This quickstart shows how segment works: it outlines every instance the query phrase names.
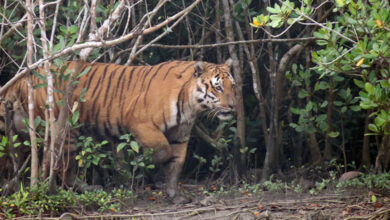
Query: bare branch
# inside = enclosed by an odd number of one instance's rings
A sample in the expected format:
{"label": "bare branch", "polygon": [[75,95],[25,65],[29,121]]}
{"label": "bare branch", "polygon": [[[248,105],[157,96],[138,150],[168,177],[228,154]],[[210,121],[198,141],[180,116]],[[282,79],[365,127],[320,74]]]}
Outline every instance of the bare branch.
{"label": "bare branch", "polygon": [[249,40],[235,41],[220,43],[211,44],[195,45],[173,45],[155,44],[151,44],[150,47],[156,47],[174,49],[178,49],[199,48],[207,48],[220,47],[232,45],[243,44],[254,44],[258,43],[275,42],[294,42],[309,41],[313,41],[317,39],[314,37],[307,37],[305,38],[298,38],[278,39],[263,39]]}
{"label": "bare branch", "polygon": [[[302,16],[307,19],[321,27],[329,31],[333,32],[337,35],[355,44],[357,43],[357,42],[335,30],[328,27],[320,23],[319,23],[310,17],[299,11],[298,11],[294,8],[290,7],[290,5],[286,4],[283,2],[279,0],[280,3],[293,10],[298,14],[301,16]],[[319,5],[322,6],[323,4]],[[326,0],[325,4],[327,2]]]}
{"label": "bare branch", "polygon": [[5,16],[4,14],[0,13],[0,14],[7,22],[9,24],[13,27],[12,28],[8,30],[5,34],[1,36],[0,41],[0,46],[2,42],[10,36],[16,31],[21,37],[25,38],[25,37],[19,30],[18,32],[18,28],[22,26],[22,25],[26,20],[27,14],[24,15],[19,21],[14,24],[14,22],[9,21]]}
{"label": "bare branch", "polygon": [[[243,44],[254,44],[270,42],[281,42],[279,43],[288,42],[292,42],[313,41],[317,39],[314,37],[299,38],[279,39],[265,39],[247,40],[235,41],[220,43],[211,44],[193,45],[172,45],[158,44],[154,44],[154,42],[158,40],[162,37],[169,33],[169,31],[166,31],[157,37],[147,44],[143,45],[141,45],[142,47],[137,53],[136,55],[146,49],[150,47],[154,47],[170,49],[181,49],[198,48],[196,49],[205,48],[209,48],[222,47],[230,45]],[[132,48],[128,48],[117,53],[113,59],[114,60],[118,57],[124,54],[126,54],[132,50]],[[169,28],[173,29],[176,22]],[[143,47],[148,47],[146,48]]]}
{"label": "bare branch", "polygon": [[[98,41],[99,39],[103,39],[104,34],[109,30],[113,22],[119,18],[122,12],[125,8],[125,4],[126,2],[125,0],[121,0],[119,5],[109,17],[109,18],[105,20],[103,24],[99,29],[95,31],[96,27],[96,16],[95,12],[92,13],[91,22],[91,31],[89,35],[89,41]],[[88,57],[94,48],[92,47],[90,48],[86,48],[80,51],[80,59],[83,60],[87,60]],[[92,1],[92,6],[90,7],[95,7],[95,8],[91,8],[92,11],[96,11],[96,1]]]}
{"label": "bare branch", "polygon": [[173,21],[192,10],[201,0],[196,0],[195,2],[186,8],[172,16],[167,18],[166,20],[152,27],[148,28],[143,31],[137,32],[132,32],[119,38],[111,40],[98,42],[88,42],[74,45],[70,47],[64,49],[54,54],[50,55],[47,59],[43,58],[30,65],[26,68],[22,70],[19,74],[16,75],[3,86],[0,90],[0,96],[12,85],[19,79],[21,78],[32,69],[35,69],[46,60],[52,60],[67,54],[73,53],[78,50],[86,48],[96,48],[107,47],[119,44],[127,41],[131,39],[140,34],[148,34],[152,33],[156,31]]}
{"label": "bare branch", "polygon": [[50,40],[50,51],[54,50],[53,49],[53,43],[55,31],[56,30],[57,20],[59,8],[60,2],[61,4],[61,0],[57,0],[59,1],[56,1],[56,6],[53,22],[51,35]]}
{"label": "bare branch", "polygon": [[[144,19],[147,18],[147,20],[144,24],[142,30],[143,30],[149,26],[149,27],[151,26],[151,22],[154,17],[159,10],[167,1],[168,0],[160,0],[157,5],[152,11],[145,14],[141,20],[141,24]],[[135,56],[139,54],[139,52],[136,53],[137,48],[140,43],[141,43],[143,35],[139,35],[134,44],[132,49],[128,60],[126,63],[126,65],[130,65],[134,59],[135,57]]]}

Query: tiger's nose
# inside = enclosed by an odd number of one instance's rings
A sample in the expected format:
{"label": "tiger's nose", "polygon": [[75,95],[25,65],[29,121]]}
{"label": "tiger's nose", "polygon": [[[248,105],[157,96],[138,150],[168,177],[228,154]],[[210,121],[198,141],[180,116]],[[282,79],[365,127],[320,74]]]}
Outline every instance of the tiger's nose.
{"label": "tiger's nose", "polygon": [[230,109],[230,110],[234,111],[236,106],[236,98],[233,94],[233,97],[232,95],[228,95],[228,106]]}

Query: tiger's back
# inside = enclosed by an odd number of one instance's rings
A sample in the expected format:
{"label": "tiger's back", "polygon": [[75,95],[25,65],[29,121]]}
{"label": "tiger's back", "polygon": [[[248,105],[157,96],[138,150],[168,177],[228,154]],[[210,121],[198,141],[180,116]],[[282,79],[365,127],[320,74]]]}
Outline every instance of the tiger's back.
{"label": "tiger's back", "polygon": [[[171,108],[177,101],[183,87],[193,76],[188,69],[193,68],[194,62],[186,62],[175,61],[162,63],[154,66],[124,66],[113,64],[108,64],[98,63],[93,65],[89,72],[82,77],[79,84],[74,93],[73,100],[76,102],[81,93],[83,88],[86,88],[85,97],[86,101],[80,104],[80,121],[86,125],[86,128],[95,129],[102,135],[109,135],[117,137],[131,130],[131,124],[142,123],[153,121],[154,124],[163,130],[167,129],[176,123],[170,119],[172,115],[177,116],[176,108]],[[131,121],[133,123],[123,123]]]}

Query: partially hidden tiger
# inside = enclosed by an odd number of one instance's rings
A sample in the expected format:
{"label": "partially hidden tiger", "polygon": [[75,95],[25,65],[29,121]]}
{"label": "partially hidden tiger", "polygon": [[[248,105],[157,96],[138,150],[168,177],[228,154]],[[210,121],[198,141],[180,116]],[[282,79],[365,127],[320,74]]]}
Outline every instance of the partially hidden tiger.
{"label": "partially hidden tiger", "polygon": [[[191,130],[199,113],[207,111],[221,120],[227,120],[232,118],[236,103],[235,82],[230,72],[232,59],[228,59],[224,64],[216,64],[200,61],[173,61],[165,62],[152,66],[127,66],[104,63],[89,63],[80,61],[72,61],[67,63],[66,70],[72,70],[77,62],[81,62],[81,71],[88,69],[90,70],[81,77],[73,93],[71,104],[79,100],[81,93],[84,93],[85,102],[79,102],[78,109],[80,113],[79,121],[84,125],[77,132],[84,133],[94,133],[104,138],[117,139],[124,134],[131,133],[142,147],[153,149],[152,162],[166,166],[166,179],[165,190],[168,196],[173,199],[178,195],[178,179],[182,169],[186,155]],[[3,95],[4,100],[19,98],[22,106],[21,112],[28,112],[27,94],[28,90],[26,80],[22,78],[10,87]],[[44,118],[44,112],[47,105],[47,88],[38,88],[34,90],[35,109],[35,115]],[[56,79],[55,83],[63,91],[66,87],[66,82]],[[44,83],[40,78],[33,76],[33,84],[38,85]],[[55,100],[60,100],[64,94],[55,92]],[[54,112],[58,118],[59,107],[56,105]],[[67,148],[71,151],[77,151],[77,146]],[[51,70],[58,71],[58,67],[52,65]],[[44,74],[43,68],[36,70],[40,73]]]}

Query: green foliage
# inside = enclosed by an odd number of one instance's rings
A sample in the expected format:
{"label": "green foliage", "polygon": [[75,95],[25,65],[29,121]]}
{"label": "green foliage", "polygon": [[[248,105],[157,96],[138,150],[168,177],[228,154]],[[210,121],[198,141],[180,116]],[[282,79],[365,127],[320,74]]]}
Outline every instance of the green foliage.
{"label": "green foliage", "polygon": [[77,145],[80,150],[80,152],[75,158],[78,162],[79,167],[89,168],[92,164],[96,166],[98,165],[102,158],[106,158],[106,155],[102,153],[101,154],[103,145],[109,144],[107,143],[109,142],[105,140],[100,143],[96,143],[94,142],[92,137],[88,137],[80,136]]}
{"label": "green foliage", "polygon": [[[360,100],[360,107],[363,109],[371,110],[374,121],[369,127],[373,134],[383,134],[388,135],[388,130],[387,126],[389,122],[388,112],[390,112],[388,98],[390,94],[388,78],[389,78],[390,56],[388,41],[390,37],[389,30],[387,26],[390,22],[389,10],[390,6],[388,1],[378,0],[374,0],[365,5],[362,1],[337,1],[335,11],[343,11],[342,15],[336,17],[337,25],[327,24],[328,29],[323,28],[318,31],[315,36],[321,39],[316,43],[326,48],[313,52],[313,61],[317,64],[316,70],[321,71],[323,75],[332,75],[340,73],[354,74],[358,73],[361,79],[355,79],[355,84],[359,87],[360,91],[358,97]],[[343,36],[340,35],[341,31]]]}
{"label": "green foliage", "polygon": [[132,189],[135,183],[135,179],[141,179],[146,176],[144,174],[155,168],[155,166],[152,162],[153,149],[149,149],[141,148],[136,141],[132,140],[131,134],[126,134],[119,137],[123,142],[118,144],[116,148],[117,153],[125,154],[123,158],[117,158],[112,161],[112,163],[116,170],[118,170],[122,176],[126,179],[131,179],[131,187]]}
{"label": "green foliage", "polygon": [[374,190],[372,189],[381,190],[389,190],[390,188],[390,173],[376,174],[366,174],[362,173],[360,177],[344,181],[337,184],[337,188],[341,190],[341,189],[358,188],[366,188],[369,190]]}
{"label": "green foliage", "polygon": [[[298,101],[299,107],[294,106],[289,110],[298,117],[298,121],[290,124],[297,132],[314,133],[322,133],[333,138],[340,136],[340,129],[335,128],[345,125],[334,123],[325,110],[330,106],[339,113],[339,118],[344,118],[362,109],[370,111],[373,122],[369,125],[370,135],[389,135],[390,113],[389,99],[390,95],[390,52],[389,48],[390,28],[390,6],[388,1],[384,0],[359,1],[345,0],[336,0],[333,5],[334,20],[327,20],[326,24],[314,23],[321,28],[313,33],[318,46],[316,50],[312,51],[312,60],[315,65],[309,69],[294,64],[286,76],[297,91],[297,97],[303,101]],[[316,22],[311,17],[314,7],[311,1],[301,1],[297,7],[289,1],[282,1],[281,3],[267,8],[268,15],[261,14],[252,20],[260,25],[251,24],[257,28],[266,25],[276,28],[282,27],[286,23],[290,25],[298,21],[306,20],[310,22]],[[270,22],[265,17],[269,16]]]}
{"label": "green foliage", "polygon": [[[9,147],[9,143],[10,145],[8,138],[9,137],[3,136],[2,137],[0,144],[0,158],[4,156],[6,153],[6,149],[10,148]],[[18,135],[14,135],[13,137],[12,135],[12,139],[13,147],[16,148],[18,147],[22,144],[18,142],[15,141],[17,141]]]}
{"label": "green foliage", "polygon": [[27,215],[32,216],[43,214],[59,215],[60,214],[67,211],[71,212],[74,211],[81,212],[85,210],[97,210],[100,212],[104,212],[108,211],[113,212],[120,212],[124,204],[130,202],[136,198],[130,190],[125,189],[122,187],[114,189],[110,192],[99,190],[86,192],[82,194],[79,194],[70,190],[58,189],[56,194],[52,195],[48,193],[48,185],[45,183],[38,187],[31,189],[28,187],[24,188],[21,184],[20,190],[15,193],[5,197],[0,197],[0,213],[4,214],[8,218],[14,218],[18,216],[23,216]]}

